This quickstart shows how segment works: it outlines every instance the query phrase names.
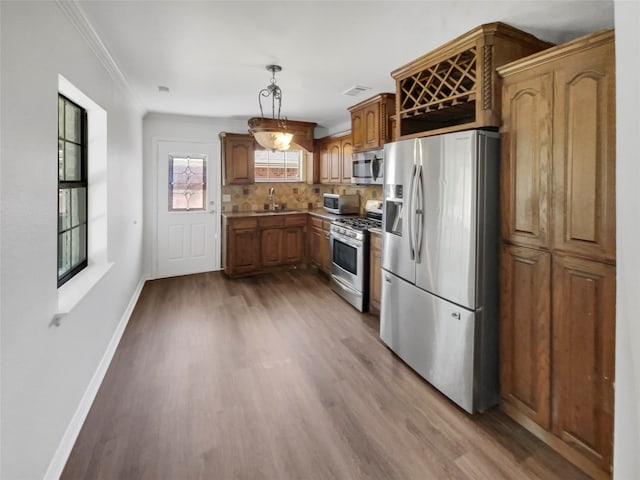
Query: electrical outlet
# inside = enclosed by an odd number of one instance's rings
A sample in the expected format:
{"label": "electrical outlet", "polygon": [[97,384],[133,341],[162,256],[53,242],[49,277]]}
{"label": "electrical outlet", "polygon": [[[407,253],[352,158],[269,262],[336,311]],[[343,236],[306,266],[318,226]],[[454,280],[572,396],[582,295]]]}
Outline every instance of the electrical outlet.
{"label": "electrical outlet", "polygon": [[223,194],[223,202],[231,202],[231,195],[229,194]]}

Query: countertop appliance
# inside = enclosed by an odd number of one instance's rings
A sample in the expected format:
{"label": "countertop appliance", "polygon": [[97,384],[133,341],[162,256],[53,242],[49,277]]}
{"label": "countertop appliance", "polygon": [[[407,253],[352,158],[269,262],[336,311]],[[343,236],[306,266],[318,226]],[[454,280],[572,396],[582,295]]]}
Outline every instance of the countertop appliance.
{"label": "countertop appliance", "polygon": [[379,150],[362,152],[352,154],[352,172],[351,183],[362,185],[375,184],[383,184],[384,149]]}
{"label": "countertop appliance", "polygon": [[499,134],[487,131],[471,130],[422,138],[405,140],[385,145],[383,251],[380,337],[395,353],[436,388],[468,412],[483,411],[498,402],[498,238]]}
{"label": "countertop appliance", "polygon": [[365,215],[361,217],[344,218],[333,221],[330,230],[331,274],[330,288],[360,311],[364,312],[368,310],[369,288],[369,228],[382,227],[382,202],[374,200],[368,200],[365,206]]}
{"label": "countertop appliance", "polygon": [[323,193],[323,208],[329,212],[336,214],[358,214],[360,210],[360,199],[358,194],[345,194]]}

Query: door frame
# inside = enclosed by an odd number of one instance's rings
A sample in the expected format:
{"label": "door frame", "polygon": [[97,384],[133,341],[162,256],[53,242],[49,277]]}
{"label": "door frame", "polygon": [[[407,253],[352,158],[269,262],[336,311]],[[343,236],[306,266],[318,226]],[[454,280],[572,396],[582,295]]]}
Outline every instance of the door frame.
{"label": "door frame", "polygon": [[151,237],[147,243],[151,245],[151,279],[159,278],[158,273],[158,219],[159,209],[158,198],[159,150],[161,142],[176,143],[184,143],[196,145],[200,144],[215,145],[211,160],[207,166],[209,173],[209,184],[215,185],[217,190],[213,198],[208,198],[215,201],[214,225],[216,229],[214,233],[214,270],[222,270],[221,254],[222,248],[221,243],[223,239],[221,219],[222,191],[221,173],[222,173],[220,140],[218,138],[200,139],[173,137],[164,137],[152,136],[151,187],[150,195],[144,196],[147,200],[153,202],[153,208],[146,211],[153,211],[149,231]]}

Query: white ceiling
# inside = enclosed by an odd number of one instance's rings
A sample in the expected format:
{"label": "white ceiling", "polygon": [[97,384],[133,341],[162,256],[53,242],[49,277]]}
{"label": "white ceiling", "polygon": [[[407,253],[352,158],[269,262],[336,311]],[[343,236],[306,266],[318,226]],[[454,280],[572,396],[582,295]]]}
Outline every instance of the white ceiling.
{"label": "white ceiling", "polygon": [[[502,21],[551,42],[560,43],[602,28],[613,28],[613,0],[495,1],[184,1],[82,1],[77,4],[114,59],[146,111],[240,119],[259,115],[258,91],[268,85],[271,75],[264,66],[275,62],[284,68],[275,78],[283,91],[282,114],[292,120],[313,121],[328,128],[348,120],[348,107],[378,92],[394,92],[395,86],[389,72],[483,23]],[[357,84],[368,86],[371,90],[357,97],[346,96],[341,93]],[[159,85],[170,87],[170,93],[158,92]]]}

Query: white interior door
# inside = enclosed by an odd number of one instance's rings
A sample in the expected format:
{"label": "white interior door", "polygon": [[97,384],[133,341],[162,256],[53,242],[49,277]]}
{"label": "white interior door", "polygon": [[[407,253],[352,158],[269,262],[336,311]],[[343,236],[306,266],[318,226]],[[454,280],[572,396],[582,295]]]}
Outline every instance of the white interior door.
{"label": "white interior door", "polygon": [[220,214],[218,210],[220,161],[217,157],[217,145],[209,143],[158,141],[157,156],[157,231],[156,268],[155,277],[164,277],[191,274],[219,269],[220,249],[219,242]]}

